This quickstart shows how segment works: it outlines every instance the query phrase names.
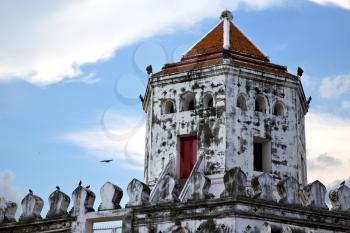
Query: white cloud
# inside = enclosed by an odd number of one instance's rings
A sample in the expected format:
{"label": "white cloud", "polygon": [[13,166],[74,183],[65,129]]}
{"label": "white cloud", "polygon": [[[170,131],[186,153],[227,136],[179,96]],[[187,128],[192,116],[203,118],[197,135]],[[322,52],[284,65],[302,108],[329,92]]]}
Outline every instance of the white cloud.
{"label": "white cloud", "polygon": [[341,161],[331,156],[326,153],[324,153],[313,159],[309,159],[308,162],[308,166],[309,170],[321,169],[329,167],[341,165]]}
{"label": "white cloud", "polygon": [[17,203],[17,214],[16,216],[18,217],[21,207],[21,194],[18,188],[13,185],[13,181],[15,177],[14,173],[10,171],[5,171],[1,174],[0,181],[0,197],[2,197],[6,199],[7,200],[12,201]]}
{"label": "white cloud", "polygon": [[350,111],[350,101],[343,101],[341,104],[341,108],[347,111]]}
{"label": "white cloud", "polygon": [[320,94],[322,97],[326,97],[330,98],[333,97],[337,97],[349,91],[350,89],[350,75],[337,75],[339,76],[325,78],[322,80],[320,88]]}
{"label": "white cloud", "polygon": [[349,168],[350,164],[350,149],[349,145],[350,119],[325,113],[317,113],[309,112],[306,117],[306,137],[307,155],[309,166],[308,178],[309,182],[317,179],[327,185],[331,184],[337,180],[344,180],[350,178],[350,172]]}
{"label": "white cloud", "polygon": [[[220,12],[224,9],[236,10],[240,8],[259,10],[292,2],[287,0],[220,0],[216,1],[204,0],[188,0],[166,1],[156,0],[140,1],[134,0],[124,1],[108,0],[52,1],[36,0],[24,2],[17,0],[5,0],[1,2],[0,15],[0,80],[23,79],[29,82],[40,85],[46,85],[77,77],[83,75],[81,69],[82,65],[99,62],[111,58],[117,49],[148,37],[166,33],[193,25],[204,19],[212,17],[218,17]],[[350,9],[350,0],[309,0],[315,3],[325,5],[331,4]]]}
{"label": "white cloud", "polygon": [[350,0],[309,0],[312,2],[322,5],[331,5],[339,7],[350,10]]}
{"label": "white cloud", "polygon": [[262,1],[242,0],[217,1],[203,0],[189,0],[167,1],[154,0],[142,1],[133,0],[125,1],[106,0],[54,1],[37,0],[28,2],[10,0],[6,0],[1,2],[0,17],[0,80],[6,80],[20,78],[35,84],[44,85],[58,82],[66,78],[73,78],[81,75],[81,66],[85,64],[94,63],[110,58],[118,48],[151,36],[169,32],[192,25],[206,18],[213,17],[218,17],[220,12],[224,9],[234,10],[240,7],[259,9],[277,5],[287,0],[266,0]]}
{"label": "white cloud", "polygon": [[64,135],[64,139],[87,150],[89,152],[91,152],[99,158],[97,159],[108,159],[110,158],[115,159],[118,165],[123,165],[137,169],[143,169],[144,160],[145,138],[145,121],[143,117],[139,119],[121,116],[114,113],[109,113],[110,117],[107,119],[108,115],[104,114],[101,119],[101,125],[92,129],[84,130],[76,132],[71,132]]}

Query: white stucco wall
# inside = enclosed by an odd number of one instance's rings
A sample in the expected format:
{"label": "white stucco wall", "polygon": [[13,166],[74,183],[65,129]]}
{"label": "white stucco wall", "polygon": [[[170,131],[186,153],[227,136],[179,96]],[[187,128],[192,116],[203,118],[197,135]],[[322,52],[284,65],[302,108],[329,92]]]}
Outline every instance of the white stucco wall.
{"label": "white stucco wall", "polygon": [[[211,192],[219,196],[223,189],[223,182],[222,178],[225,170],[238,166],[247,174],[249,180],[260,172],[253,171],[253,138],[257,137],[270,140],[271,148],[271,173],[277,181],[292,175],[301,183],[306,184],[306,172],[302,172],[302,166],[306,167],[304,124],[304,111],[302,107],[298,86],[298,82],[287,78],[265,74],[252,70],[235,68],[223,65],[204,71],[196,76],[184,78],[185,74],[175,77],[171,75],[155,79],[151,81],[147,106],[146,160],[145,167],[145,173],[146,183],[153,187],[160,173],[171,157],[175,158],[177,162],[179,157],[178,150],[178,137],[184,135],[198,135],[198,155],[205,155],[205,174],[212,179]],[[184,94],[190,92],[194,93],[196,101],[195,111],[181,111],[181,98]],[[256,94],[263,95],[266,101],[266,113],[254,111]],[[162,114],[163,103],[169,99],[175,102],[175,113],[167,114]],[[203,109],[203,97],[210,92],[214,98],[214,108]],[[273,107],[277,100],[284,104],[284,116],[273,116]],[[243,111],[236,107],[237,98],[240,93],[246,97],[247,110]]]}
{"label": "white stucco wall", "polygon": [[[205,163],[207,174],[223,173],[225,168],[224,161],[225,163],[226,140],[225,119],[225,76],[219,75],[220,76],[211,77],[183,82],[171,82],[170,84],[162,86],[155,86],[152,91],[151,103],[149,109],[153,112],[148,114],[149,119],[147,122],[147,130],[148,128],[147,136],[151,138],[151,142],[147,141],[146,155],[148,158],[146,165],[146,181],[149,185],[153,185],[157,180],[160,173],[171,157],[174,157],[177,162],[179,157],[178,150],[179,143],[178,142],[180,136],[189,135],[197,135],[198,141],[198,156],[204,154],[205,156]],[[195,110],[185,111],[181,111],[181,97],[187,93],[194,93],[196,102],[195,106]],[[166,100],[172,100],[175,104],[175,113],[163,114],[162,107]],[[206,94],[212,94],[214,101],[214,108],[203,109],[203,99]]]}
{"label": "white stucco wall", "polygon": [[[286,85],[284,81],[280,80],[273,76],[268,78],[257,75],[250,77],[246,77],[243,75],[228,75],[226,86],[226,127],[227,143],[226,166],[227,170],[233,167],[240,166],[247,175],[249,180],[255,175],[261,174],[253,170],[253,138],[258,137],[264,139],[269,140],[271,144],[271,174],[278,180],[291,176],[295,177],[301,184],[304,179],[299,171],[302,166],[300,156],[305,157],[305,141],[303,129],[304,129],[304,114],[300,114],[301,118],[298,125],[297,113],[301,108],[296,86]],[[266,105],[266,112],[259,112],[255,111],[255,99],[257,95],[264,96]],[[273,106],[278,101],[284,104],[284,116],[273,116]],[[242,110],[236,106],[237,99],[240,94],[245,95],[247,110]]]}

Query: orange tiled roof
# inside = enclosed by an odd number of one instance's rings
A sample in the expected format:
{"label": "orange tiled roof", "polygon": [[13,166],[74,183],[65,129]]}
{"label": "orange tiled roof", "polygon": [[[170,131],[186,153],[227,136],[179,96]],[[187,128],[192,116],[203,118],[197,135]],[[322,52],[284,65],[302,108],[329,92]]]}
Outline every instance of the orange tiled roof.
{"label": "orange tiled roof", "polygon": [[[223,21],[219,24],[202,39],[196,44],[183,56],[183,60],[184,59],[191,57],[210,53],[219,52],[223,50],[223,32],[224,34],[223,25]],[[230,20],[230,46],[229,50],[240,54],[249,56],[264,60],[267,60],[266,56],[233,24]]]}
{"label": "orange tiled roof", "polygon": [[189,72],[189,71],[203,68],[219,64],[223,64],[224,59],[229,59],[231,64],[258,70],[265,72],[273,73],[279,75],[289,75],[286,67],[270,63],[268,58],[233,24],[231,20],[228,21],[229,30],[229,45],[228,49],[224,49],[224,32],[228,28],[224,29],[225,26],[224,19],[186,53],[179,62],[164,65],[161,71],[155,74],[156,76],[160,76],[183,72]]}
{"label": "orange tiled roof", "polygon": [[192,57],[198,55],[200,55],[222,51],[223,47],[223,22],[219,24],[203,38],[188,51],[183,57],[185,58]]}
{"label": "orange tiled roof", "polygon": [[231,21],[230,23],[230,50],[247,55],[254,57],[259,58],[263,60],[268,60],[266,56],[245,36]]}

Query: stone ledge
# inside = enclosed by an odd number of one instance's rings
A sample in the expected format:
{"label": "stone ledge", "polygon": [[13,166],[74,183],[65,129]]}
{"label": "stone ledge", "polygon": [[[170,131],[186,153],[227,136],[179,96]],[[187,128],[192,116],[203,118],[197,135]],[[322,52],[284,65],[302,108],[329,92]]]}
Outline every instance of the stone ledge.
{"label": "stone ledge", "polygon": [[43,232],[47,233],[52,232],[70,232],[72,224],[75,220],[75,218],[68,216],[65,217],[39,220],[32,222],[17,222],[4,224],[0,226],[0,232],[4,232],[4,233],[8,232],[15,233],[37,232],[38,233]]}
{"label": "stone ledge", "polygon": [[350,212],[338,212],[320,209],[311,208],[294,205],[287,205],[245,197],[240,197],[195,201],[184,203],[177,203],[161,204],[153,206],[148,205],[140,207],[133,208],[133,212],[135,217],[135,225],[139,225],[156,224],[162,222],[172,222],[177,220],[196,219],[208,219],[230,217],[241,217],[245,218],[265,220],[297,225],[307,227],[315,227],[325,229],[344,231],[350,229]]}
{"label": "stone ledge", "polygon": [[113,221],[117,221],[122,220],[125,215],[132,211],[132,208],[122,208],[124,209],[106,210],[102,211],[90,212],[86,214],[86,220],[89,221],[98,222]]}

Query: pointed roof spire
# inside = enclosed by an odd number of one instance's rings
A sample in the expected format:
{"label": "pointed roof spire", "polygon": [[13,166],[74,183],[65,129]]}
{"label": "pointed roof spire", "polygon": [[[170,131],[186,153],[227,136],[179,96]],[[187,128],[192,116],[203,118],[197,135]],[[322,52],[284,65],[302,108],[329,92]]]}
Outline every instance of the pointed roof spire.
{"label": "pointed roof spire", "polygon": [[228,10],[226,10],[221,13],[220,20],[221,18],[221,22],[215,27],[206,35],[189,50],[183,57],[184,59],[189,58],[195,56],[216,53],[225,50],[241,55],[263,60],[268,61],[267,57],[235,26],[232,21],[233,17],[232,13]]}
{"label": "pointed roof spire", "polygon": [[165,64],[160,72],[154,74],[154,77],[175,73],[183,72],[221,64],[233,64],[244,67],[261,70],[265,72],[270,72],[281,75],[288,72],[285,66],[270,63],[269,58],[260,51],[233,23],[233,16],[231,12],[226,10],[221,13],[220,17],[221,21],[209,32],[184,54],[179,62]]}

